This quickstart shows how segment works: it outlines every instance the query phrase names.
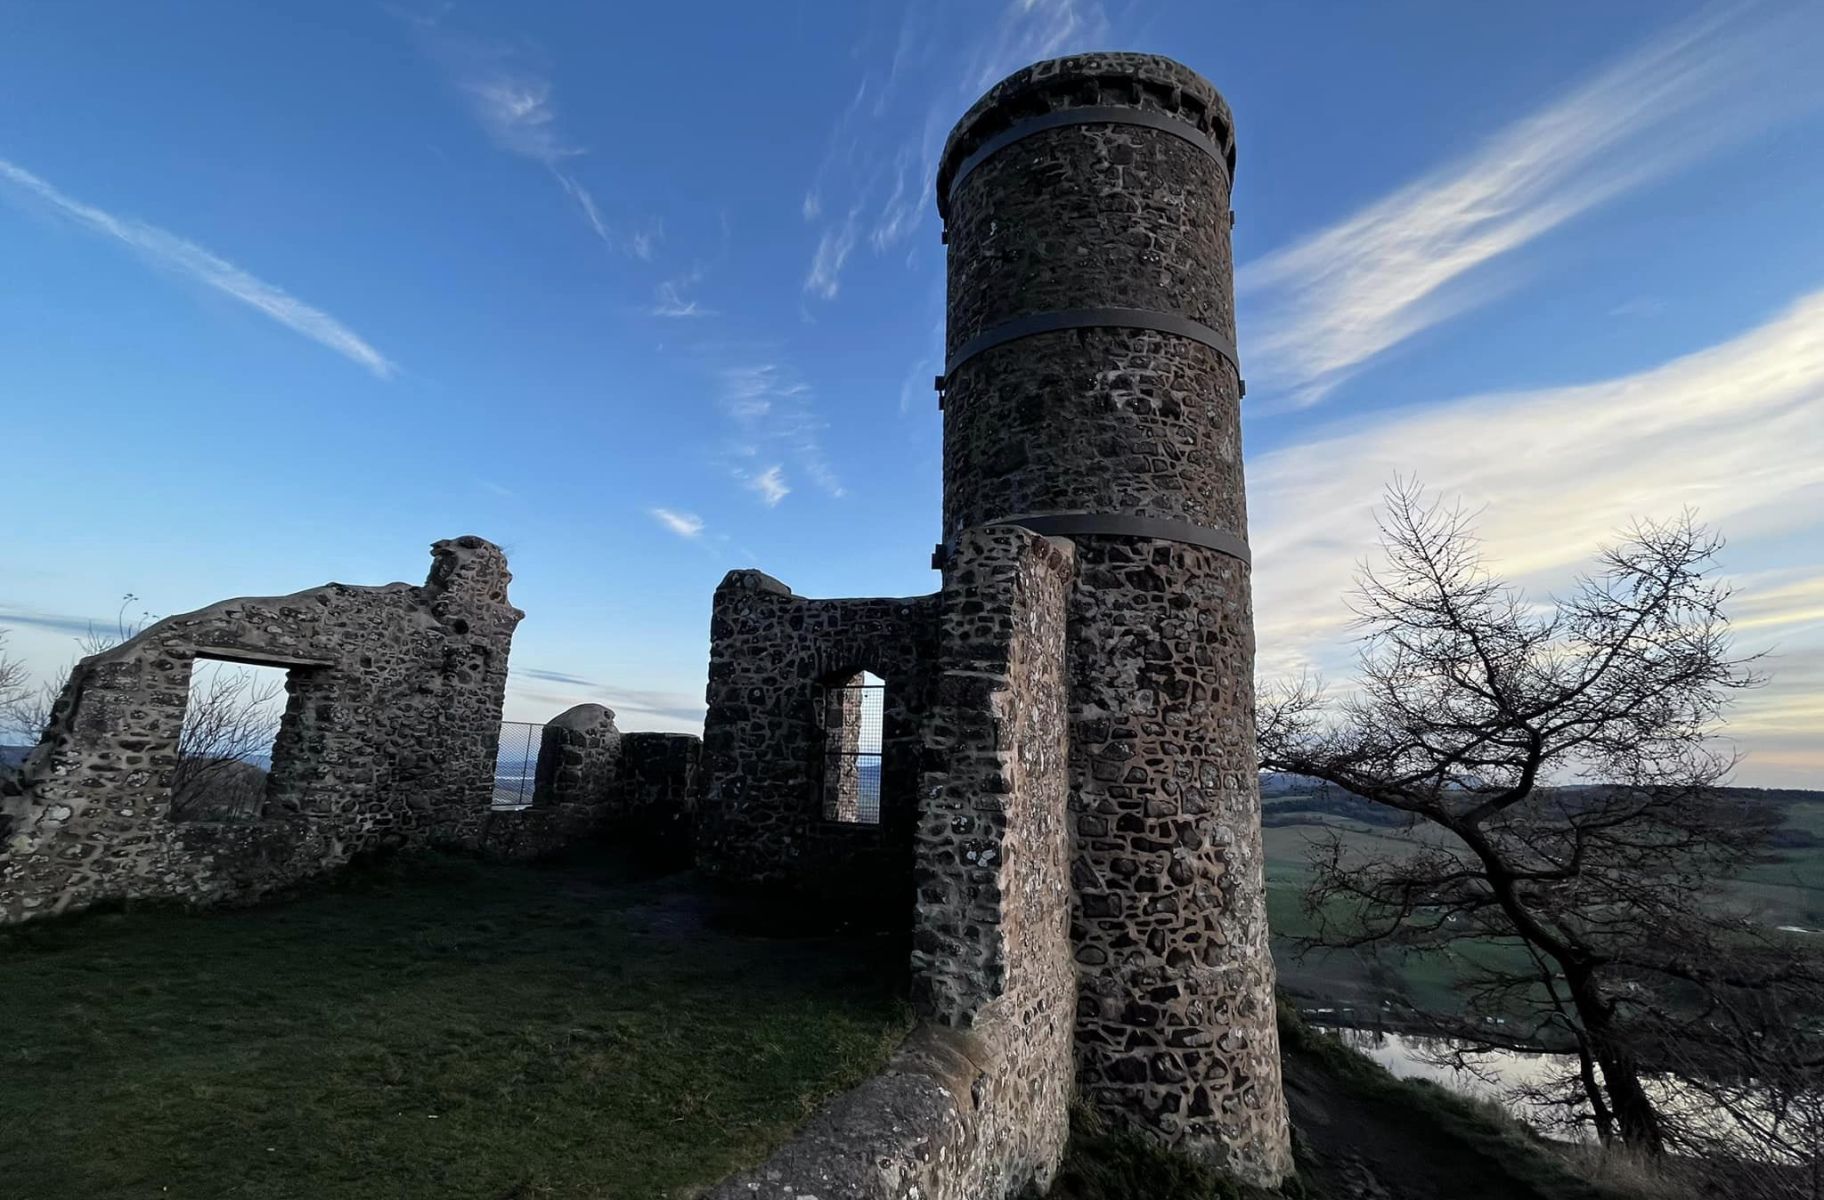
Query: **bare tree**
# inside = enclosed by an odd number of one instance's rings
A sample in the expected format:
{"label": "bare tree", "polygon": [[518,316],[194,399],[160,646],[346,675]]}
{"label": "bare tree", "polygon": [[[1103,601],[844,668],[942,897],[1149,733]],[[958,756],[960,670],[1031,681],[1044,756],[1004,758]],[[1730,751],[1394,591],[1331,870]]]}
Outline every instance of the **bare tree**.
{"label": "bare tree", "polygon": [[[280,719],[279,698],[285,693],[282,680],[263,681],[254,671],[221,662],[200,659],[195,666],[173,773],[171,816],[176,819],[249,819],[259,816],[267,772],[254,760],[271,746]],[[73,667],[67,666],[33,688],[24,666],[0,653],[0,725],[26,740],[35,740],[49,724],[54,706],[67,687]],[[113,630],[93,626],[75,641],[84,657],[106,652],[138,635],[154,619],[148,611],[130,619],[127,611],[140,599],[130,592],[122,597]]]}
{"label": "bare tree", "polygon": [[24,664],[10,655],[5,644],[9,631],[0,627],[0,736],[10,736],[16,730],[22,728],[22,722],[28,717],[28,707],[33,695],[29,672]]}
{"label": "bare tree", "polygon": [[1357,686],[1333,702],[1312,682],[1262,690],[1258,728],[1262,767],[1316,777],[1405,816],[1410,836],[1386,849],[1363,849],[1337,833],[1316,844],[1306,906],[1316,925],[1309,945],[1447,956],[1458,970],[1464,1015],[1439,1019],[1439,1030],[1478,1048],[1560,1046],[1576,1051],[1566,1087],[1535,1098],[1579,1106],[1602,1139],[1652,1155],[1697,1145],[1709,1136],[1655,1095],[1652,1073],[1671,1069],[1739,1083],[1767,1070],[1766,1050],[1778,1044],[1818,1087],[1819,975],[1791,940],[1730,906],[1722,883],[1758,858],[1774,818],[1720,788],[1737,761],[1714,734],[1730,694],[1755,683],[1750,661],[1733,655],[1724,608],[1728,590],[1710,577],[1720,541],[1687,515],[1667,524],[1638,523],[1565,598],[1535,603],[1487,573],[1467,514],[1429,501],[1416,486],[1395,483],[1380,522],[1385,564],[1361,567],[1354,603],[1363,637]]}
{"label": "bare tree", "polygon": [[[27,742],[35,741],[49,724],[54,705],[67,687],[73,666],[69,664],[43,679],[34,689],[22,664],[13,663],[19,677],[10,691],[0,689],[0,723],[10,735]],[[115,628],[111,631],[90,622],[86,633],[75,638],[81,656],[87,657],[102,653],[138,635],[153,618],[149,612],[141,612],[138,618],[129,618],[126,611],[140,599],[134,593],[123,594],[117,611]]]}
{"label": "bare tree", "polygon": [[271,747],[280,721],[275,702],[285,692],[282,680],[262,681],[255,672],[223,663],[199,661],[193,669],[193,680],[173,773],[171,815],[176,819],[250,819],[258,816],[268,772],[253,760]]}

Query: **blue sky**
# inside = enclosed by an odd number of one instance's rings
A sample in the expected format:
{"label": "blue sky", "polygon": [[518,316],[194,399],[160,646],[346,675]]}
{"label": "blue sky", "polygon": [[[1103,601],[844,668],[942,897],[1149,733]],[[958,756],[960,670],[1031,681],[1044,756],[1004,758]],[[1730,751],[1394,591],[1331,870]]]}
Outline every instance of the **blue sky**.
{"label": "blue sky", "polygon": [[807,595],[915,594],[936,586],[941,425],[930,386],[941,348],[943,257],[929,184],[944,134],[985,86],[1030,60],[1093,47],[1165,52],[1210,76],[1237,111],[1236,251],[1262,671],[1346,673],[1348,576],[1372,542],[1372,506],[1397,472],[1480,506],[1490,559],[1535,592],[1550,592],[1628,519],[1694,507],[1724,531],[1742,642],[1774,677],[1736,713],[1746,783],[1824,786],[1824,71],[1824,7],[1800,1],[1717,5],[1648,0],[1510,5],[971,0],[878,3],[141,5],[0,5],[0,392],[10,496],[0,606],[12,651],[45,673],[74,657],[73,629],[111,620],[120,595],[161,616],[230,596],[424,577],[431,540],[476,532],[508,548],[523,609],[507,715],[536,721],[584,699],[615,706],[624,728],[694,728],[700,716],[710,591],[728,568],[759,565]]}

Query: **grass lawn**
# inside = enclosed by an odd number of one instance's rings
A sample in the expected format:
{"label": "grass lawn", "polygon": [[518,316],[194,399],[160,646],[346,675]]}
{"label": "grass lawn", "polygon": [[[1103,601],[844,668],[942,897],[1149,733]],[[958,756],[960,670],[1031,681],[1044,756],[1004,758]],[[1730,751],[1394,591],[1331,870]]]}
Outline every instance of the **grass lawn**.
{"label": "grass lawn", "polygon": [[[511,866],[432,858],[355,871],[336,884],[254,909],[206,914],[154,911],[74,917],[0,934],[0,992],[8,1018],[0,1062],[0,1193],[12,1200],[179,1198],[610,1198],[675,1196],[762,1157],[823,1098],[880,1065],[910,1023],[897,994],[900,948],[866,936],[763,936],[751,906],[709,901],[688,876],[643,880],[614,862]],[[728,906],[747,915],[738,929],[717,914]]]}

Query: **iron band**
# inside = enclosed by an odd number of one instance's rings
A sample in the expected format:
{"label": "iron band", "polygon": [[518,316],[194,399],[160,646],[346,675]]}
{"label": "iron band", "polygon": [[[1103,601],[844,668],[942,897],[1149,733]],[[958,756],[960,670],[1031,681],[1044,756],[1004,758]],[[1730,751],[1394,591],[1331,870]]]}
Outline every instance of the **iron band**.
{"label": "iron band", "polygon": [[978,334],[963,345],[946,363],[945,374],[937,383],[940,390],[955,371],[971,359],[988,350],[1022,338],[1053,331],[1090,328],[1129,328],[1162,332],[1196,341],[1212,349],[1240,372],[1234,343],[1213,328],[1177,314],[1145,309],[1117,308],[1087,308],[1032,314],[1012,319]]}
{"label": "iron band", "polygon": [[963,180],[984,161],[1008,146],[1042,131],[1081,124],[1108,124],[1138,126],[1157,130],[1181,138],[1210,156],[1222,170],[1225,186],[1231,183],[1226,153],[1211,137],[1187,122],[1155,112],[1127,107],[1094,106],[1060,110],[1021,120],[988,139],[960,163],[942,194],[946,211]]}
{"label": "iron band", "polygon": [[[1016,525],[1044,536],[1117,536],[1176,542],[1214,550],[1251,566],[1251,552],[1246,542],[1234,533],[1184,521],[1115,513],[1093,513],[1081,512],[1007,517],[986,523],[990,525]],[[941,569],[948,557],[948,545],[938,544],[933,557],[933,568]]]}

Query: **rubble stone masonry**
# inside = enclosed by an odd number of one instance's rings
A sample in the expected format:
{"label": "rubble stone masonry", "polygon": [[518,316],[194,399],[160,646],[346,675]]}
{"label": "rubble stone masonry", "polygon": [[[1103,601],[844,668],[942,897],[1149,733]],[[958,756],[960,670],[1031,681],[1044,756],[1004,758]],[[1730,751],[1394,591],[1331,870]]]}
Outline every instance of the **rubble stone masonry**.
{"label": "rubble stone masonry", "polygon": [[1223,99],[1195,72],[1156,56],[1097,53],[1039,63],[994,86],[952,132],[936,180],[949,243],[948,364],[944,378],[945,536],[950,545],[980,525],[1011,521],[1075,541],[1077,550],[1069,635],[1073,933],[1078,970],[1077,1087],[1101,1111],[1258,1182],[1273,1183],[1291,1166],[1275,1029],[1253,736],[1253,642],[1231,277],[1229,190],[1234,161],[1232,123]]}

